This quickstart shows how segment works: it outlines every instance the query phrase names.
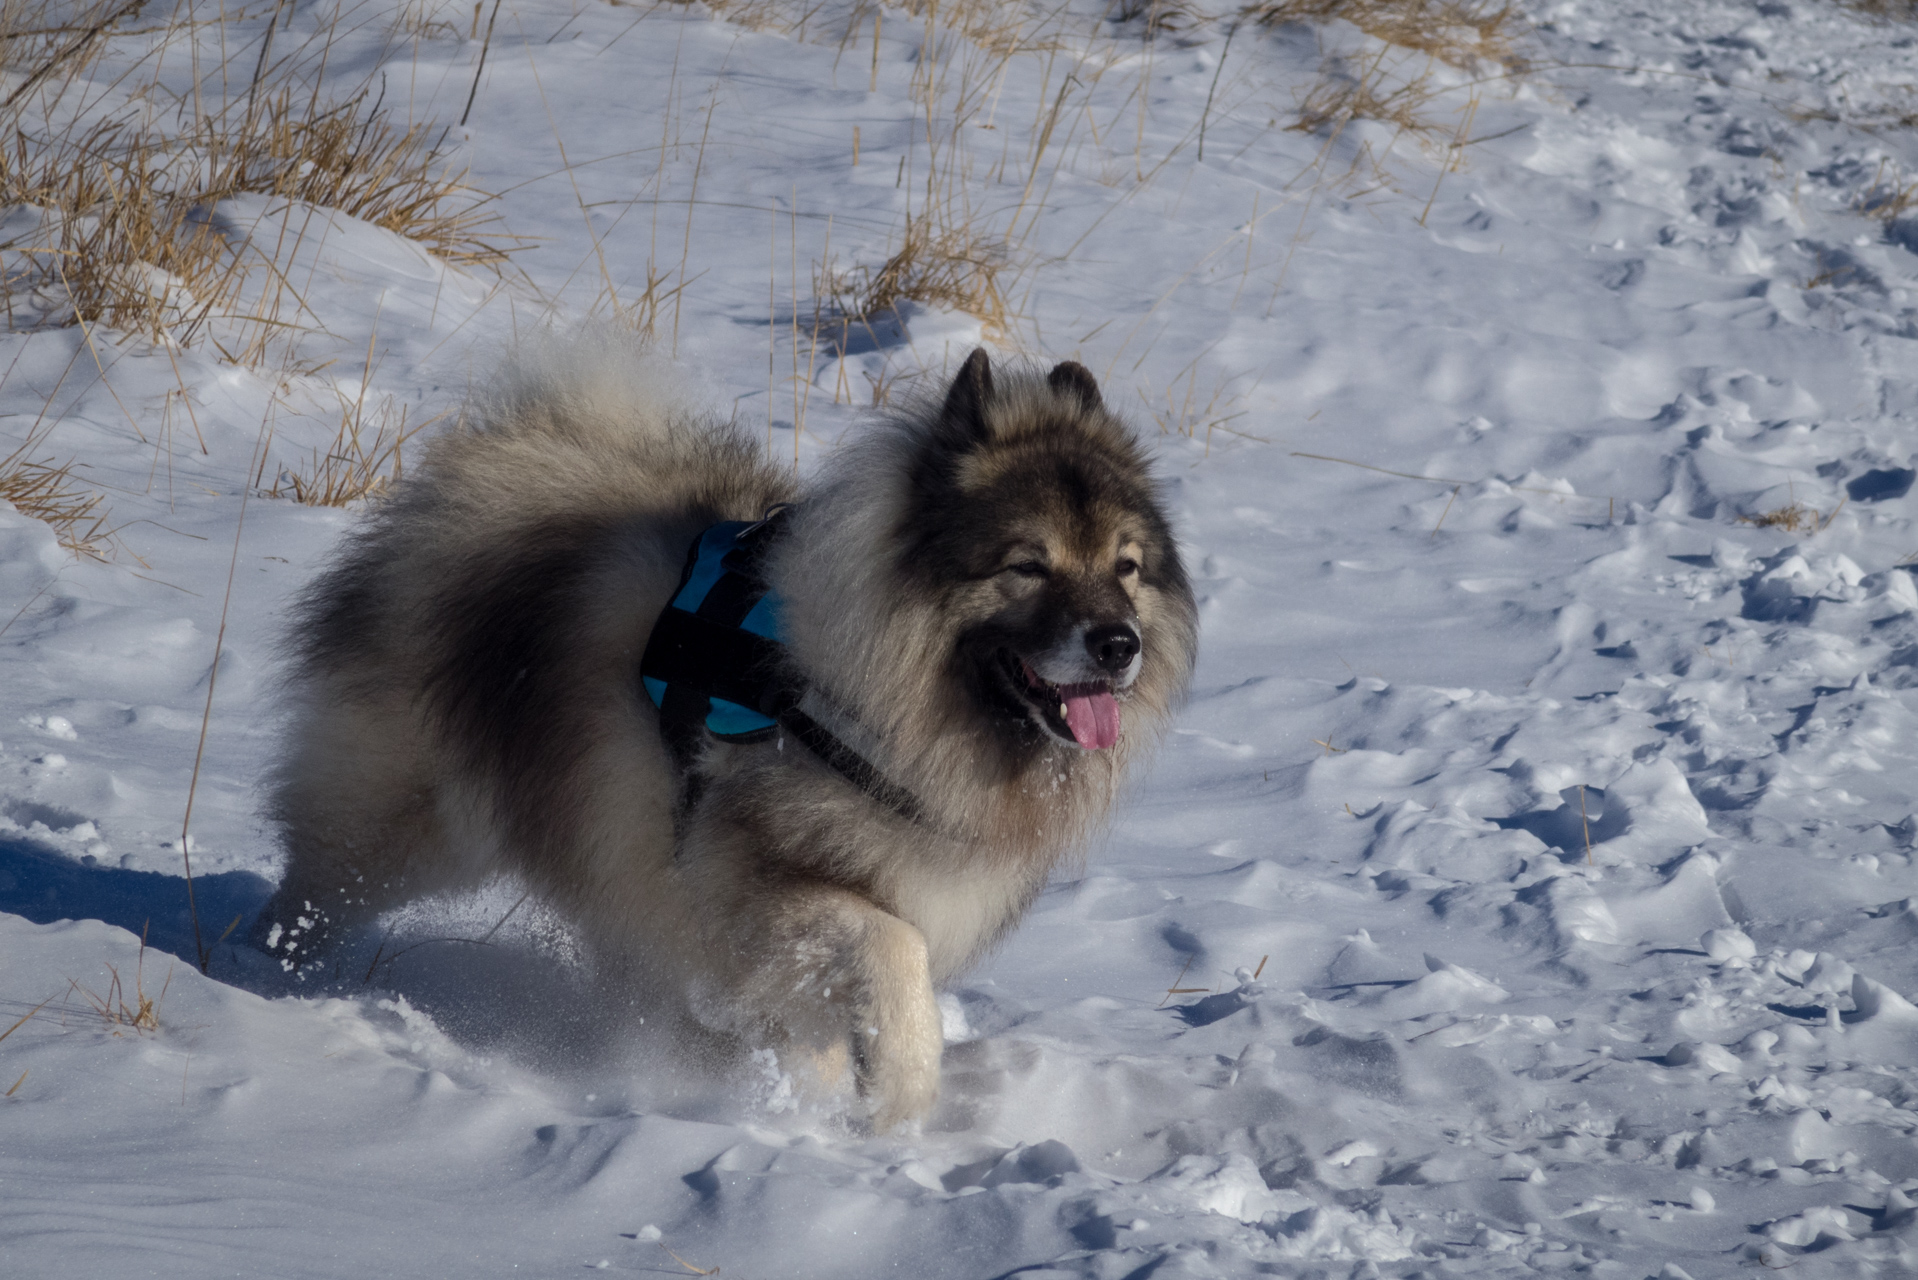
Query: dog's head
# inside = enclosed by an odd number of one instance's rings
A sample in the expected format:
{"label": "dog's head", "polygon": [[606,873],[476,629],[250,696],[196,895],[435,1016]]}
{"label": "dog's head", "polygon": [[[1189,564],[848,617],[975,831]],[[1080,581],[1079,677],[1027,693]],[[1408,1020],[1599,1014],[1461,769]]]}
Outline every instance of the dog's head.
{"label": "dog's head", "polygon": [[1061,363],[1043,377],[1022,373],[996,379],[985,351],[976,349],[963,366],[924,435],[913,465],[901,570],[921,589],[937,593],[955,626],[950,670],[991,722],[1018,737],[1100,751],[1118,742],[1129,703],[1157,720],[1186,679],[1193,657],[1196,609],[1145,457],[1128,429],[1107,411],[1092,375],[1079,363]]}

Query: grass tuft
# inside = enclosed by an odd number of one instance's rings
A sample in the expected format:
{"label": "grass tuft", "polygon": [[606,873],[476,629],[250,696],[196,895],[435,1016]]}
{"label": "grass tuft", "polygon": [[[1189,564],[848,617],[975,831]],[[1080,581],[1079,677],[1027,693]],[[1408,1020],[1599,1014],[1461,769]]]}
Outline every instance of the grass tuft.
{"label": "grass tuft", "polygon": [[349,400],[342,394],[340,422],[335,437],[325,450],[315,449],[304,466],[296,469],[283,464],[267,497],[286,498],[311,506],[344,507],[357,501],[381,497],[403,477],[403,445],[437,418],[409,425],[407,406],[382,401],[376,413],[368,413],[364,398]]}
{"label": "grass tuft", "polygon": [[1427,110],[1439,90],[1435,90],[1428,70],[1404,78],[1391,74],[1402,70],[1404,58],[1388,67],[1382,55],[1361,59],[1335,55],[1326,59],[1317,79],[1298,102],[1296,121],[1287,129],[1304,133],[1338,132],[1355,120],[1367,119],[1390,124],[1429,148],[1444,131],[1442,126]]}
{"label": "grass tuft", "polygon": [[[436,148],[444,131],[424,122],[402,126],[364,89],[342,101],[322,101],[316,79],[309,90],[295,87],[292,59],[270,66],[264,48],[251,90],[213,111],[181,103],[181,119],[165,128],[134,102],[117,109],[63,103],[69,81],[138,4],[98,4],[61,24],[49,23],[52,5],[0,0],[0,63],[23,79],[0,103],[0,206],[14,211],[0,249],[0,305],[11,328],[95,324],[168,345],[188,345],[222,319],[282,336],[295,328],[276,318],[283,288],[244,291],[246,277],[262,268],[278,278],[280,261],[297,245],[237,243],[218,215],[219,201],[248,193],[340,211],[416,241],[436,256],[462,265],[499,263],[515,246],[515,238],[498,231],[487,207],[494,198],[474,190]],[[264,360],[267,343],[257,338],[220,351],[239,364]]]}
{"label": "grass tuft", "polygon": [[1918,0],[1841,0],[1842,6],[1872,17],[1888,21],[1903,21],[1918,20]]}
{"label": "grass tuft", "polygon": [[[1918,181],[1909,180],[1895,174],[1888,180],[1882,169],[1872,182],[1853,202],[1856,211],[1879,221],[1889,228],[1918,209]],[[1912,122],[1918,124],[1918,113],[1913,113]]]}
{"label": "grass tuft", "polygon": [[51,94],[56,100],[66,84],[83,72],[104,47],[103,39],[119,21],[137,14],[146,0],[94,0],[74,8],[61,0],[0,0],[0,67],[22,74],[21,81],[0,98],[1,110],[35,93]]}
{"label": "grass tuft", "polygon": [[495,198],[466,186],[464,171],[450,169],[432,143],[437,130],[425,122],[402,128],[378,105],[363,111],[366,93],[329,107],[310,94],[302,102],[290,88],[266,98],[261,110],[201,119],[191,146],[216,162],[210,180],[191,198],[201,204],[233,194],[255,192],[335,209],[416,241],[439,258],[465,265],[497,264],[510,253],[485,207]]}
{"label": "grass tuft", "polygon": [[72,479],[73,462],[55,465],[50,459],[38,459],[31,456],[38,449],[39,439],[34,437],[0,460],[0,501],[5,501],[20,513],[50,525],[62,547],[77,555],[105,561],[112,543],[111,531],[106,527],[101,495],[81,489]]}
{"label": "grass tuft", "polygon": [[1194,0],[1121,0],[1111,14],[1113,21],[1123,24],[1137,24],[1141,34],[1150,39],[1163,35],[1176,35],[1194,30],[1210,21],[1210,15]]}
{"label": "grass tuft", "polygon": [[1472,70],[1487,61],[1515,69],[1523,63],[1516,49],[1526,25],[1514,4],[1479,0],[1259,0],[1241,11],[1245,18],[1270,28],[1295,23],[1324,23],[1341,20],[1386,43],[1424,54],[1459,69]]}
{"label": "grass tuft", "polygon": [[1788,533],[1816,533],[1830,526],[1848,500],[1842,499],[1829,516],[1824,516],[1816,509],[1794,499],[1785,506],[1756,515],[1738,515],[1738,522],[1762,528],[1776,529]]}
{"label": "grass tuft", "polygon": [[101,325],[161,341],[172,327],[190,333],[227,292],[226,244],[208,219],[197,216],[194,204],[168,194],[157,171],[166,161],[162,145],[119,122],[108,121],[54,138],[32,138],[17,121],[0,151],[0,204],[31,206],[41,212],[36,228],[0,246],[0,282],[11,325]]}
{"label": "grass tuft", "polygon": [[[136,967],[136,979],[131,993],[127,991],[116,967],[110,963],[105,965],[111,977],[106,993],[98,995],[75,980],[69,980],[69,993],[79,995],[115,1037],[131,1032],[142,1037],[160,1031],[159,1008],[170,985],[172,966],[168,967],[167,975],[158,994],[150,996],[144,991],[144,957],[147,947],[144,929]],[[130,993],[133,1003],[126,1002]]]}
{"label": "grass tuft", "polygon": [[360,114],[357,101],[326,110],[283,93],[268,100],[257,115],[235,113],[200,120],[182,140],[123,120],[101,121],[83,131],[33,134],[18,120],[0,147],[0,204],[40,210],[37,227],[0,245],[0,295],[14,323],[102,325],[162,343],[190,344],[213,318],[233,318],[244,278],[262,252],[277,258],[290,246],[244,247],[230,243],[213,211],[219,199],[249,192],[335,209],[415,240],[439,257],[461,264],[499,263],[510,248],[488,234],[484,196],[472,194],[431,150],[426,125],[400,130],[379,111]]}
{"label": "grass tuft", "polygon": [[855,267],[841,270],[830,267],[816,273],[815,293],[825,300],[829,319],[839,330],[862,324],[868,325],[897,316],[906,302],[966,312],[981,320],[988,335],[1004,333],[1010,311],[1000,285],[1000,275],[1009,265],[1006,250],[964,219],[946,219],[935,212],[908,215],[896,248],[880,268]]}
{"label": "grass tuft", "polygon": [[1218,432],[1266,444],[1262,438],[1235,428],[1231,425],[1250,411],[1240,407],[1245,396],[1233,390],[1234,377],[1222,377],[1214,382],[1208,394],[1200,386],[1197,357],[1158,394],[1142,377],[1140,389],[1141,398],[1163,434],[1183,436],[1190,439],[1203,438],[1208,457],[1214,433]]}

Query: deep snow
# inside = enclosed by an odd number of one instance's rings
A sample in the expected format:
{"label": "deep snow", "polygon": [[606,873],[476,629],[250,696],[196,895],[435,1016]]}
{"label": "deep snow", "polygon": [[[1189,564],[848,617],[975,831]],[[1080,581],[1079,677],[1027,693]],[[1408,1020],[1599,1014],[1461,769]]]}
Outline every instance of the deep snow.
{"label": "deep snow", "polygon": [[[1918,222],[1872,216],[1918,162],[1909,115],[1918,32],[1814,0],[1535,3],[1523,77],[1434,67],[1437,154],[1379,124],[1288,132],[1325,51],[1377,56],[1350,26],[1238,31],[1220,69],[1224,23],[1142,44],[1137,26],[1063,15],[1060,42],[968,79],[965,44],[923,58],[926,19],[887,9],[880,41],[757,31],[694,8],[516,0],[502,9],[460,158],[526,244],[505,274],[457,269],[354,219],[243,198],[218,210],[233,236],[298,240],[303,364],[271,371],[67,327],[5,336],[0,411],[17,437],[50,405],[50,447],[108,495],[125,550],[109,564],[75,560],[34,520],[0,514],[0,760],[0,1011],[40,1011],[0,1042],[0,1171],[0,1251],[8,1275],[554,1276],[581,1269],[748,1277],[1381,1276],[1570,1272],[1619,1277],[1918,1274],[1918,922],[1913,871],[1918,605],[1910,489],[1918,399]],[[245,492],[270,423],[268,475],[331,440],[341,395],[445,412],[512,334],[669,281],[657,332],[708,402],[757,426],[803,467],[852,428],[874,382],[944,368],[982,335],[969,316],[925,309],[812,352],[812,263],[881,263],[927,163],[927,121],[981,227],[1014,240],[1007,352],[1084,360],[1158,444],[1204,611],[1201,667],[1177,729],[1086,867],[1060,875],[1007,946],[952,992],[941,1106],[922,1133],[867,1140],[789,1103],[771,1063],[757,1085],[719,1087],[623,1038],[575,997],[564,930],[527,905],[510,886],[409,913],[329,983],[297,984],[229,941],[196,973],[178,841],[231,565],[236,565],[191,833],[200,924],[212,936],[262,902],[276,869],[254,789],[274,736],[274,643],[283,607],[354,517]],[[427,39],[393,35],[398,7],[363,4],[337,27],[327,72],[347,85],[379,70],[413,119],[457,120],[479,51],[463,11]],[[189,86],[188,46],[253,48],[265,10],[122,38],[99,75],[165,45],[162,79]],[[110,969],[159,999],[155,1032],[100,1018]],[[332,20],[318,2],[293,6],[282,48]],[[1797,504],[1816,514],[1795,533],[1740,520]]]}

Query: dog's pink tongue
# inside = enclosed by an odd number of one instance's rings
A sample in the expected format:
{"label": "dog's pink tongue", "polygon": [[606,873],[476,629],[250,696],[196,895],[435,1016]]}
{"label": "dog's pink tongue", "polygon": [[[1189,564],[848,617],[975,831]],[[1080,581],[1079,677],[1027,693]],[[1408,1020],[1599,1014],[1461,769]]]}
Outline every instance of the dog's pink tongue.
{"label": "dog's pink tongue", "polygon": [[1060,690],[1065,706],[1066,722],[1076,741],[1082,748],[1094,750],[1109,748],[1115,744],[1119,736],[1120,716],[1118,705],[1112,693],[1102,684],[1065,685]]}

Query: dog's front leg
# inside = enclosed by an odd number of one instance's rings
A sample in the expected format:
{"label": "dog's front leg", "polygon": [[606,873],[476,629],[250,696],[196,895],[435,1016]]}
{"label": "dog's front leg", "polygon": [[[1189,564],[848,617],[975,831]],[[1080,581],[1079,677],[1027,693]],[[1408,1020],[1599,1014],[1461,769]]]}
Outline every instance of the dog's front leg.
{"label": "dog's front leg", "polygon": [[847,889],[810,884],[780,892],[758,945],[748,944],[756,953],[746,985],[748,999],[791,1045],[824,1054],[849,1048],[857,1089],[866,1100],[875,1133],[927,1114],[935,1101],[943,1042],[941,1020],[929,973],[926,941],[918,929]]}
{"label": "dog's front leg", "polygon": [[929,1112],[936,1098],[943,1044],[942,1023],[929,975],[927,945],[921,931],[895,916],[870,907],[853,979],[851,1047],[859,1090],[869,1103],[874,1131],[882,1133]]}

